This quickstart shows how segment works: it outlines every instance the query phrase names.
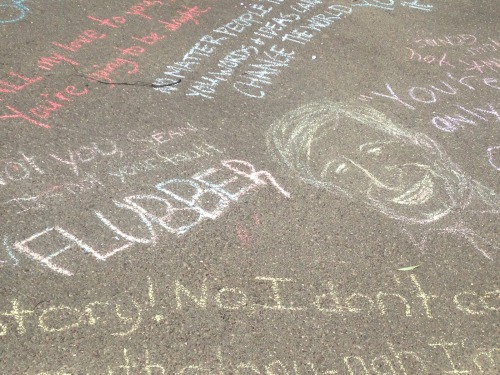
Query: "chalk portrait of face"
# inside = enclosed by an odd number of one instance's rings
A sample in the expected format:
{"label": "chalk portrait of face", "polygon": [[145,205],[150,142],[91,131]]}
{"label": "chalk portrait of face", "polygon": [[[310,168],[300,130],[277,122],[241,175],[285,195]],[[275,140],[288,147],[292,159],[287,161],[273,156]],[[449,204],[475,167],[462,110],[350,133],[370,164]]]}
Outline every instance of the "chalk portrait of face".
{"label": "chalk portrait of face", "polygon": [[[371,107],[324,101],[307,104],[290,112],[272,124],[267,137],[268,147],[279,161],[305,182],[364,203],[389,217],[410,224],[430,225],[455,214],[460,218],[470,202],[471,195],[478,196],[490,211],[500,213],[500,200],[491,190],[474,181],[462,173],[457,165],[453,163],[440,146],[428,136],[412,130],[409,126],[398,125]],[[478,244],[475,233],[461,224],[439,230],[462,235],[486,256],[491,257]]]}

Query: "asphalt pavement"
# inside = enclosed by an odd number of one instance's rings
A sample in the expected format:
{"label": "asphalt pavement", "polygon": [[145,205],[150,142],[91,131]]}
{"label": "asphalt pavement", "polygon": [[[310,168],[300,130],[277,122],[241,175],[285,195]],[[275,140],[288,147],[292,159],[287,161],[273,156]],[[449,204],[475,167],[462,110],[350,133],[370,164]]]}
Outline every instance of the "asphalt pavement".
{"label": "asphalt pavement", "polygon": [[490,0],[257,0],[250,2],[219,0],[116,0],[1,0],[0,5],[0,277],[0,375],[382,375],[499,374],[500,239],[500,2]]}

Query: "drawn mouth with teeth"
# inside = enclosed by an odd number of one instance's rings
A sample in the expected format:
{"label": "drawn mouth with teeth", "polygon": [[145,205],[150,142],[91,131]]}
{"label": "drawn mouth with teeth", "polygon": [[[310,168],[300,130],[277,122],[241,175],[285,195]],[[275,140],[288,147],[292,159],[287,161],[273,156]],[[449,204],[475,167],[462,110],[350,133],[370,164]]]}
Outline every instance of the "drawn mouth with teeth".
{"label": "drawn mouth with teeth", "polygon": [[404,205],[408,205],[411,206],[416,205],[420,205],[425,203],[432,197],[434,190],[434,184],[430,175],[426,174],[424,178],[419,182],[413,185],[410,189],[406,191],[402,194],[395,198],[391,199],[392,202]]}

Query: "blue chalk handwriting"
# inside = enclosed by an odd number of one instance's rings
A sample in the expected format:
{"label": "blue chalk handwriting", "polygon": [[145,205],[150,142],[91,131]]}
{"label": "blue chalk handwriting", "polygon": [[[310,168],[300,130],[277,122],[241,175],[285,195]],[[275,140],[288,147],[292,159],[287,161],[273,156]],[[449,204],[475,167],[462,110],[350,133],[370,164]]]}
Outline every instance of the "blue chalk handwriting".
{"label": "blue chalk handwriting", "polygon": [[22,20],[25,18],[26,14],[30,10],[23,4],[26,0],[11,0],[9,4],[0,4],[0,24],[14,23]]}

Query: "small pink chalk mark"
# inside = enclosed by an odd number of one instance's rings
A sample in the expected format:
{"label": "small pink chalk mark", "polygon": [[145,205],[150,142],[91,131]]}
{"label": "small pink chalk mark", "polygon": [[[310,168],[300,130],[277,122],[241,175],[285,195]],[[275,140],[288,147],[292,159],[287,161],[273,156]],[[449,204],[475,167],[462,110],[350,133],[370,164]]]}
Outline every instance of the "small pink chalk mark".
{"label": "small pink chalk mark", "polygon": [[256,225],[261,225],[261,221],[260,214],[256,213],[254,215],[254,220]]}
{"label": "small pink chalk mark", "polygon": [[[236,233],[240,241],[244,246],[248,246],[252,244],[252,241],[251,236],[248,230],[241,224],[237,224],[236,227]],[[254,223],[256,226],[261,225],[261,219],[260,214],[256,213],[253,215]]]}
{"label": "small pink chalk mark", "polygon": [[251,245],[251,238],[249,233],[241,224],[237,224],[236,227],[236,233],[242,245],[247,246]]}

